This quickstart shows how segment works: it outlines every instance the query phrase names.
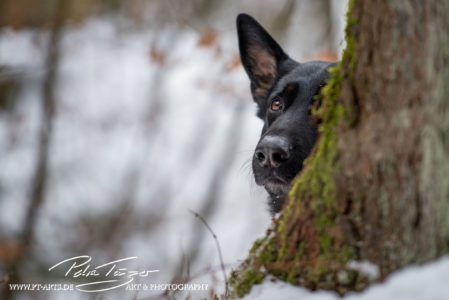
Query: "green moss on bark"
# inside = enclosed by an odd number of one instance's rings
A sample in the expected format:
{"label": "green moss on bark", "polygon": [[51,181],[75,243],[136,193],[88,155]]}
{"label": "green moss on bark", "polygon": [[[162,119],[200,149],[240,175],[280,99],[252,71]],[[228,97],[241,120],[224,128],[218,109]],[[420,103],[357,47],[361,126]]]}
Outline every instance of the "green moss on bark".
{"label": "green moss on bark", "polygon": [[248,293],[254,284],[258,284],[262,282],[264,276],[261,272],[249,269],[238,271],[233,271],[230,278],[229,283],[233,287],[232,292],[230,296],[234,298],[242,297]]}

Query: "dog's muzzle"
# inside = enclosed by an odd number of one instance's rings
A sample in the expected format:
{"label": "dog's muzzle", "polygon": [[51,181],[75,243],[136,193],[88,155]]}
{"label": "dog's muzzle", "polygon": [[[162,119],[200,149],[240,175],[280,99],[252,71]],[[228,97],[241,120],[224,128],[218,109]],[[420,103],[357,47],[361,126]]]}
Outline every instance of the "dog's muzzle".
{"label": "dog's muzzle", "polygon": [[255,151],[254,158],[258,165],[263,168],[277,168],[281,167],[284,163],[288,161],[291,156],[291,152],[292,148],[286,138],[278,136],[271,136],[269,135],[262,138],[257,147]]}

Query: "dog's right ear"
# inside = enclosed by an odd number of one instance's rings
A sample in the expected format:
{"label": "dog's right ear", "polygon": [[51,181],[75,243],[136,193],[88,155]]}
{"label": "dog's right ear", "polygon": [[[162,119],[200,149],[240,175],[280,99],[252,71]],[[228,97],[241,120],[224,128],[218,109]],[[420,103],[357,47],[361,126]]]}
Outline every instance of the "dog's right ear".
{"label": "dog's right ear", "polygon": [[239,41],[240,56],[243,66],[249,77],[251,82],[251,90],[254,100],[258,103],[265,99],[269,90],[274,83],[280,63],[288,57],[277,43],[257,21],[247,14],[239,14],[237,18],[237,29]]}

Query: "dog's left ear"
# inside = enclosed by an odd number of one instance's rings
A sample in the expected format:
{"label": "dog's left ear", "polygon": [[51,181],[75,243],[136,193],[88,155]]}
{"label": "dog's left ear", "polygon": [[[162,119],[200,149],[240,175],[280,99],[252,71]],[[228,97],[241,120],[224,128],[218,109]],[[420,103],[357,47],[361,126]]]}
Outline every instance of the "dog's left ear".
{"label": "dog's left ear", "polygon": [[284,60],[288,59],[288,57],[277,43],[257,21],[247,14],[240,14],[237,18],[237,27],[239,42],[240,55],[243,66],[249,77],[251,82],[251,90],[254,100],[259,103],[267,96],[268,91],[274,83],[279,67],[280,63]]}

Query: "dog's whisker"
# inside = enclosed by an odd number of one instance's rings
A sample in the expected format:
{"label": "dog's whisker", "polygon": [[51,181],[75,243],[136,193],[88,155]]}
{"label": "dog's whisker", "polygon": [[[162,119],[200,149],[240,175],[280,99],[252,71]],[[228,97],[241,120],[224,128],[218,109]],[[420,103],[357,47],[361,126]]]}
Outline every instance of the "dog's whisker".
{"label": "dog's whisker", "polygon": [[238,173],[241,174],[246,171],[251,171],[251,163],[252,163],[251,159],[246,160],[244,163],[243,163],[239,169]]}

